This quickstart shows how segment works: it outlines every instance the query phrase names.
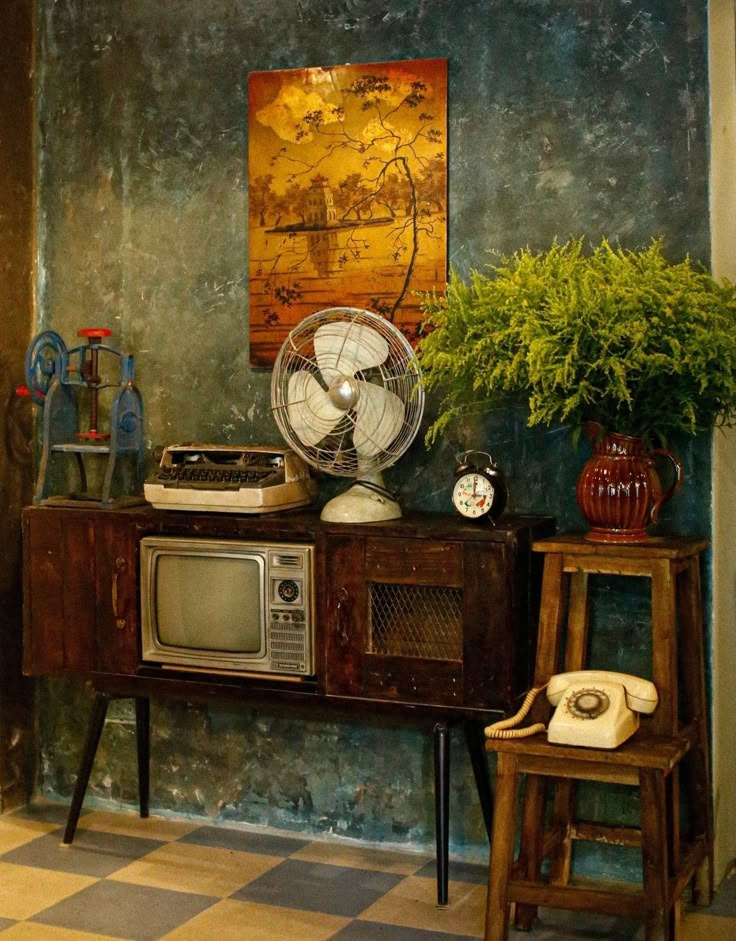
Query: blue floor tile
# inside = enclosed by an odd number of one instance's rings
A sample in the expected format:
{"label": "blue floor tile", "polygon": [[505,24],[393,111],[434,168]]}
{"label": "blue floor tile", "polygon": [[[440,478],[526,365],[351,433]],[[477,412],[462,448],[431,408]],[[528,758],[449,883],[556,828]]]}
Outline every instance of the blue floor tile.
{"label": "blue floor tile", "polygon": [[372,870],[367,870],[287,859],[234,894],[231,898],[241,900],[354,918],[402,880],[403,876]]}
{"label": "blue floor tile", "polygon": [[[356,920],[333,936],[329,941],[476,941],[478,936],[471,936],[429,931],[374,922]],[[536,941],[531,937],[528,941]]]}
{"label": "blue floor tile", "polygon": [[271,834],[264,834],[230,828],[210,826],[203,826],[180,838],[178,842],[223,848],[236,851],[286,857],[307,845],[311,841]]}
{"label": "blue floor tile", "polygon": [[79,931],[108,935],[133,941],[155,941],[219,901],[218,898],[103,880],[50,907],[28,921]]}
{"label": "blue floor tile", "polygon": [[0,856],[2,862],[103,878],[164,844],[158,841],[89,830],[80,830],[72,845],[61,846],[63,831],[57,830],[39,837]]}

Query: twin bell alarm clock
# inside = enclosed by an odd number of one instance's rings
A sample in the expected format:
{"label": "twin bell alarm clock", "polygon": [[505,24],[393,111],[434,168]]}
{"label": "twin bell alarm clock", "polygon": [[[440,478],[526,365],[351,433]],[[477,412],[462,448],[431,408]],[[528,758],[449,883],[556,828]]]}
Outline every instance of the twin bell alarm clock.
{"label": "twin bell alarm clock", "polygon": [[508,493],[503,473],[487,452],[477,451],[467,451],[456,456],[457,464],[454,474],[456,480],[452,494],[452,501],[455,508],[460,515],[470,520],[487,520],[494,521],[503,511],[506,504]]}

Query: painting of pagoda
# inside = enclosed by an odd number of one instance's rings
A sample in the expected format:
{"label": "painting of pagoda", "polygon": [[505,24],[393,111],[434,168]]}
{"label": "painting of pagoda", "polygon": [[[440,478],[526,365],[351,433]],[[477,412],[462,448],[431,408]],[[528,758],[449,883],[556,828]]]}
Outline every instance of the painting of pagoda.
{"label": "painting of pagoda", "polygon": [[446,278],[447,186],[447,60],[424,60],[250,73],[249,80],[249,234],[250,356],[252,365],[271,365],[290,329],[311,313],[332,306],[360,307],[384,315],[414,342],[421,317],[416,292],[444,289]]}

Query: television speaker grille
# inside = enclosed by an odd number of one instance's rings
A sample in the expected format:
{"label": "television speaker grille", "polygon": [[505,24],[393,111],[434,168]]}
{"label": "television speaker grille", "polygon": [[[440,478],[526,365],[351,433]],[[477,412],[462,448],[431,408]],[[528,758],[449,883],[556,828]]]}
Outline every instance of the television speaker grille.
{"label": "television speaker grille", "polygon": [[303,633],[291,631],[276,631],[272,630],[270,637],[270,650],[272,658],[279,661],[290,661],[297,662],[304,659],[306,654],[306,650],[305,637]]}

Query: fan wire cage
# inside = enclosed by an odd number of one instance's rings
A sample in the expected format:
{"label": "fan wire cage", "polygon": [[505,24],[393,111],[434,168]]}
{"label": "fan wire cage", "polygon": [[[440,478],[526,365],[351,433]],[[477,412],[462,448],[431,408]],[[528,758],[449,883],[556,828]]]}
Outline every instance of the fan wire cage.
{"label": "fan wire cage", "polygon": [[369,476],[393,464],[408,448],[419,428],[424,408],[424,392],[416,355],[406,337],[387,319],[367,310],[339,307],[320,311],[306,318],[290,332],[277,357],[273,371],[271,393],[273,413],[280,431],[293,450],[309,463],[326,473],[336,476],[355,477]]}

